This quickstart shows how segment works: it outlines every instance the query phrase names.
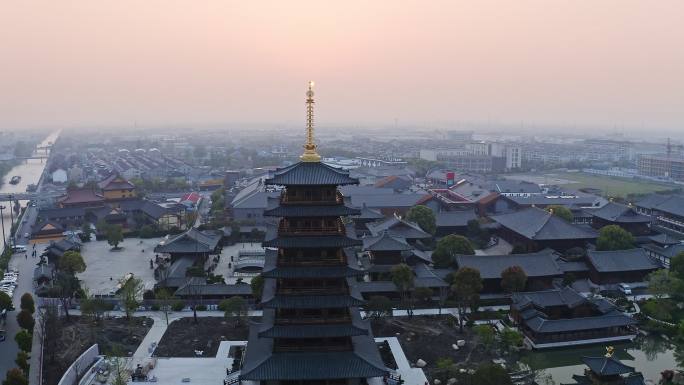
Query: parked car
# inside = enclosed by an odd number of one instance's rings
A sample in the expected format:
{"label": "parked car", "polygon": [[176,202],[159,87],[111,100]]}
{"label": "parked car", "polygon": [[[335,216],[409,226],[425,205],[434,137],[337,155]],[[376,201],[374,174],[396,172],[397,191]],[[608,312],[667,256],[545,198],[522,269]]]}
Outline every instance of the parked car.
{"label": "parked car", "polygon": [[27,246],[25,245],[14,245],[13,247],[13,251],[16,253],[26,252],[27,250]]}
{"label": "parked car", "polygon": [[622,283],[617,286],[619,286],[619,290],[626,295],[631,295],[632,293],[631,287],[628,284]]}

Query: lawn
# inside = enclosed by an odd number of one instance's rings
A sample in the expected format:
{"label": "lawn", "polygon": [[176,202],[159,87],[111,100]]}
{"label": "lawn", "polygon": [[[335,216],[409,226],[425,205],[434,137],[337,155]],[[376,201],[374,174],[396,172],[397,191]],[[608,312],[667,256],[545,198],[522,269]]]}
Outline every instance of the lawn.
{"label": "lawn", "polygon": [[512,179],[523,179],[532,181],[536,183],[546,183],[562,185],[573,189],[588,188],[596,188],[602,190],[605,195],[613,197],[626,197],[629,195],[642,195],[660,191],[672,190],[679,186],[642,180],[595,175],[578,172],[556,172],[545,174],[528,174],[512,176]]}

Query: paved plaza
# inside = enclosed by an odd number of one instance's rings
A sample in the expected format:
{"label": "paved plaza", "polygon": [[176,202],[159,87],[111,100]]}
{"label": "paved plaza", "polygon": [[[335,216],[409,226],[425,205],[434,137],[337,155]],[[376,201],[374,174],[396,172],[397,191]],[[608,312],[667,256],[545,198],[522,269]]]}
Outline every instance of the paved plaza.
{"label": "paved plaza", "polygon": [[78,274],[78,278],[83,281],[83,285],[88,288],[91,294],[102,295],[107,295],[113,292],[119,280],[123,278],[127,273],[134,273],[136,277],[141,278],[146,289],[152,289],[155,283],[154,270],[150,268],[150,260],[154,258],[155,254],[153,250],[161,239],[157,238],[147,239],[127,238],[120,244],[121,250],[112,251],[106,240],[83,243],[81,253],[87,266],[85,272]]}

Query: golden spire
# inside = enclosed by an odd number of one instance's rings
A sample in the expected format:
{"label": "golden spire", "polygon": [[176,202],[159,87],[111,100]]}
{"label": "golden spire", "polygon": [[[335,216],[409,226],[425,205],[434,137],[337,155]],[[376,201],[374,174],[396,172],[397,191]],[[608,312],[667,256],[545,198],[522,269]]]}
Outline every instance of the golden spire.
{"label": "golden spire", "polygon": [[316,150],[316,145],[314,141],[314,119],[313,115],[314,95],[313,88],[314,82],[310,81],[308,85],[308,90],[306,94],[307,98],[306,100],[307,110],[307,135],[306,142],[304,146],[305,151],[299,158],[304,162],[318,162],[322,159]]}

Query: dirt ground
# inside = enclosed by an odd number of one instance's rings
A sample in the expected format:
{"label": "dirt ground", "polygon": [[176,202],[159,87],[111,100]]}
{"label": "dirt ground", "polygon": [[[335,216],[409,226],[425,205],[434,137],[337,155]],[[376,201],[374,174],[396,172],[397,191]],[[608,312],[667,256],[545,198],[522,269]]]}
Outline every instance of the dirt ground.
{"label": "dirt ground", "polygon": [[101,354],[107,354],[113,351],[126,355],[131,355],[137,348],[142,340],[149,330],[153,320],[143,317],[134,318],[130,321],[123,318],[103,319],[99,325],[94,324],[91,319],[72,316],[70,323],[62,318],[56,345],[53,353],[49,344],[45,346],[43,371],[46,385],[56,385],[65,371],[80,354],[95,343],[98,343]]}
{"label": "dirt ground", "polygon": [[[424,370],[429,378],[434,378],[437,360],[444,358],[451,358],[454,363],[475,363],[482,362],[489,358],[481,347],[477,343],[476,338],[468,328],[464,328],[464,332],[460,334],[457,321],[451,316],[445,315],[441,316],[388,317],[371,321],[372,329],[375,337],[397,337],[408,360],[413,364],[419,359],[426,361],[427,365]],[[451,346],[459,340],[466,340],[466,345],[456,350]]]}
{"label": "dirt ground", "polygon": [[218,350],[219,343],[224,340],[247,340],[248,336],[249,326],[247,322],[243,322],[236,328],[233,322],[219,317],[198,317],[198,324],[194,324],[193,317],[186,317],[175,321],[170,324],[168,328],[155,351],[155,356],[162,357],[196,357],[195,350],[203,351],[203,357],[215,357]]}

